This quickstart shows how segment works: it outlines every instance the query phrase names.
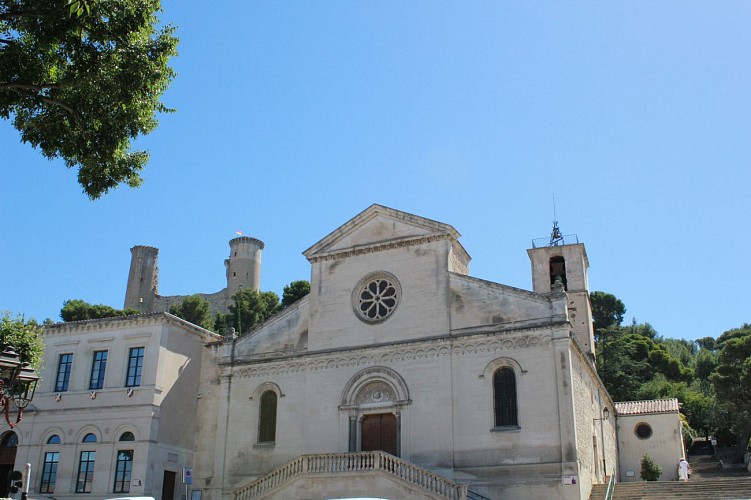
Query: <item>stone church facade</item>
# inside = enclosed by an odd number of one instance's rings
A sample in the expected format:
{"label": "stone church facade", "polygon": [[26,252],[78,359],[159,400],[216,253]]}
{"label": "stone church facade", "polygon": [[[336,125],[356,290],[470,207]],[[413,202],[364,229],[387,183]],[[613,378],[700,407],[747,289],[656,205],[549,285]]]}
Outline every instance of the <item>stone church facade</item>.
{"label": "stone church facade", "polygon": [[[311,294],[243,337],[210,344],[211,354],[205,358],[199,404],[199,426],[194,485],[208,498],[291,498],[303,490],[308,498],[352,497],[352,487],[368,475],[351,470],[353,465],[337,464],[340,454],[383,450],[401,459],[400,468],[416,467],[463,485],[488,498],[588,498],[591,485],[616,472],[615,417],[602,418],[604,408],[615,408],[596,373],[592,353],[593,340],[587,285],[587,257],[582,243],[529,249],[535,290],[530,292],[469,276],[469,255],[459,242],[459,234],[452,226],[374,204],[304,252],[311,265]],[[259,485],[252,481],[303,456],[315,456],[326,470],[323,474],[291,473],[281,484]],[[403,491],[390,498],[438,498],[430,490],[407,493],[412,486],[406,478],[377,473],[380,491]],[[357,494],[385,495],[373,490]]]}

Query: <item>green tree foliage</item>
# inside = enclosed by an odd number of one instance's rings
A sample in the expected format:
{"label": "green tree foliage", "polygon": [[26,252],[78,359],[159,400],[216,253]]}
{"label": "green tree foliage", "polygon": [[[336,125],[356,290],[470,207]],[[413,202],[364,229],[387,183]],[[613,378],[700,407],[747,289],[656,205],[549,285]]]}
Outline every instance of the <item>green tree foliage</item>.
{"label": "green tree foliage", "polygon": [[694,365],[695,375],[698,380],[705,381],[709,381],[709,378],[715,370],[717,361],[717,353],[703,348],[701,348],[697,353],[694,360]]}
{"label": "green tree foliage", "polygon": [[641,479],[647,481],[657,481],[662,473],[662,467],[654,461],[650,455],[646,454],[641,457],[640,464],[641,465],[640,474]]}
{"label": "green tree foliage", "polygon": [[269,291],[265,292],[260,292],[250,289],[242,289],[232,297],[234,302],[229,308],[229,313],[225,319],[226,327],[234,327],[240,336],[250,331],[255,326],[268,318],[278,311],[280,307],[279,298],[277,294]]}
{"label": "green tree foliage", "polygon": [[173,304],[169,310],[170,313],[193,324],[209,330],[213,330],[214,322],[211,311],[211,304],[203,297],[199,295],[193,295],[186,298],[178,304]]}
{"label": "green tree foliage", "polygon": [[13,317],[10,312],[4,312],[0,317],[0,344],[3,346],[11,345],[19,355],[20,361],[29,363],[33,368],[38,368],[42,359],[43,349],[43,343],[41,337],[42,327],[33,319],[27,320],[22,316]]}
{"label": "green tree foliage", "polygon": [[131,140],[154,129],[157,124],[156,113],[170,111],[159,100],[176,73],[168,66],[168,59],[176,53],[177,42],[172,25],[160,27],[156,15],[161,9],[159,0],[95,0],[67,2],[63,0],[0,0],[0,117],[12,120],[23,141],[40,150],[46,158],[62,158],[68,168],[78,168],[78,181],[89,198],[95,199],[122,183],[135,187],[141,184],[140,172],[149,158],[146,151],[131,151]]}
{"label": "green tree foliage", "polygon": [[601,330],[611,327],[621,325],[626,309],[624,304],[612,294],[600,291],[593,291],[590,296],[595,333],[596,337]]}
{"label": "green tree foliage", "polygon": [[736,461],[741,461],[745,450],[751,437],[751,325],[745,324],[740,328],[730,330],[722,334],[717,340],[718,351],[716,368],[710,379],[715,389],[718,400],[728,405],[733,414],[732,423],[739,437]]}
{"label": "green tree foliage", "polygon": [[306,280],[297,280],[292,282],[285,286],[283,290],[281,306],[283,307],[287,307],[310,293],[310,283]]}
{"label": "green tree foliage", "polygon": [[647,323],[641,324],[634,324],[627,327],[611,326],[601,331],[600,340],[597,344],[597,355],[598,371],[612,397],[617,401],[627,401],[640,399],[639,394],[641,388],[659,374],[668,382],[690,382],[693,377],[693,370],[671,354],[669,347],[663,344],[662,340],[653,327]]}
{"label": "green tree foliage", "polygon": [[700,346],[698,347],[711,351],[715,351],[717,347],[716,346],[716,340],[712,337],[703,337],[695,341]]}
{"label": "green tree foliage", "polygon": [[63,306],[60,312],[61,319],[66,322],[78,321],[114,317],[119,317],[131,315],[140,314],[138,310],[128,309],[121,310],[105,305],[99,304],[93,305],[79,299],[72,299],[64,302]]}

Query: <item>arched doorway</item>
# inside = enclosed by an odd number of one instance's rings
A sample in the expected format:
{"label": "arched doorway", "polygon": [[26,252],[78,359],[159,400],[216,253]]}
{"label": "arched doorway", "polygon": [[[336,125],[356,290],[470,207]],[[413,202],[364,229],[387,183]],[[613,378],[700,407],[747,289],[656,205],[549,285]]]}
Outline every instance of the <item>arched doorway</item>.
{"label": "arched doorway", "polygon": [[0,497],[9,497],[9,474],[14,468],[18,442],[18,436],[12,431],[8,431],[0,437]]}
{"label": "arched doorway", "polygon": [[349,421],[349,451],[368,451],[381,450],[397,456],[401,456],[402,413],[411,402],[406,384],[400,375],[392,369],[380,365],[362,370],[353,376],[344,388],[340,411],[347,414]]}

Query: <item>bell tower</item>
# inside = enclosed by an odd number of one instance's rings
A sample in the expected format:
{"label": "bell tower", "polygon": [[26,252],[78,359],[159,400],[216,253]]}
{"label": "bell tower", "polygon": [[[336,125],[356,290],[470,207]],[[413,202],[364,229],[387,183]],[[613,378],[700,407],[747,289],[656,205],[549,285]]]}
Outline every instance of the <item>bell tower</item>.
{"label": "bell tower", "polygon": [[531,261],[533,288],[534,293],[551,293],[556,282],[562,284],[567,296],[567,307],[573,333],[584,352],[594,355],[595,350],[591,306],[589,296],[588,275],[587,275],[589,264],[584,244],[579,243],[577,235],[562,235],[558,227],[557,221],[553,222],[553,230],[549,238],[535,239],[528,254]]}

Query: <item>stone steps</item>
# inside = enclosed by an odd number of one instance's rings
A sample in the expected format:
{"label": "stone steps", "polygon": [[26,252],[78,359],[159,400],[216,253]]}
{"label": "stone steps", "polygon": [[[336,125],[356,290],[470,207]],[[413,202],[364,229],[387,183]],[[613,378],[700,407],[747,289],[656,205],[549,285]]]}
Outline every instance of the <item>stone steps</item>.
{"label": "stone steps", "polygon": [[[641,482],[619,483],[615,485],[613,500],[647,500],[702,499],[751,500],[751,477],[735,478],[702,479],[692,480],[687,482],[677,481],[655,482]],[[594,485],[589,500],[603,500],[607,485]]]}

